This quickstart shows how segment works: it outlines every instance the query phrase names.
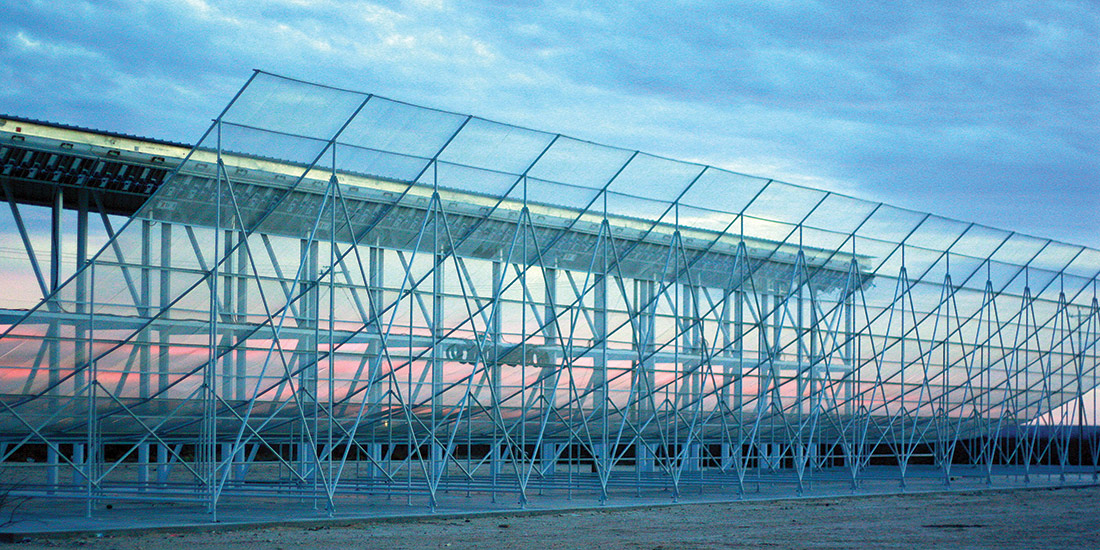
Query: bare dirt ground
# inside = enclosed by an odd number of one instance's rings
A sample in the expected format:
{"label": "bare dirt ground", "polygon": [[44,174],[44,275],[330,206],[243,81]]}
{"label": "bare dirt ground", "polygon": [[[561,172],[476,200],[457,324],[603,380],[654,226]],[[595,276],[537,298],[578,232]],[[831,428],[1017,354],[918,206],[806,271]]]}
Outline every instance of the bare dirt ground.
{"label": "bare dirt ground", "polygon": [[347,549],[356,548],[402,549],[471,548],[608,549],[773,548],[812,549],[841,548],[934,548],[1033,549],[1100,548],[1100,487],[884,496],[687,505],[624,510],[613,509],[520,516],[497,515],[460,519],[416,520],[320,528],[284,527],[216,532],[181,531],[74,539],[40,539],[9,546],[22,549],[82,547],[99,549],[196,550],[217,548]]}

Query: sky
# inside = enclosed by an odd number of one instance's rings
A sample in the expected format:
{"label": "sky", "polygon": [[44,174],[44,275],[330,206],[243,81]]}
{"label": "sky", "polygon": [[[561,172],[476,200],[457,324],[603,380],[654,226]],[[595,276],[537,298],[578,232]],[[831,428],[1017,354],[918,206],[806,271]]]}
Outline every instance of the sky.
{"label": "sky", "polygon": [[400,100],[803,185],[1100,249],[1100,4],[1094,0],[943,2],[536,2],[277,0],[267,2],[19,0],[0,7],[0,113],[193,143],[255,69],[372,93]]}

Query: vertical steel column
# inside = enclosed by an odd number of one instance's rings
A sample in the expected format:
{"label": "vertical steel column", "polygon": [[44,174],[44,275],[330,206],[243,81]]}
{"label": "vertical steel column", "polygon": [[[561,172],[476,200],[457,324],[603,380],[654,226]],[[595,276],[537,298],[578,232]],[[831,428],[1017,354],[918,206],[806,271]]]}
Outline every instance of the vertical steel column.
{"label": "vertical steel column", "polygon": [[51,207],[51,237],[50,260],[50,292],[56,291],[61,282],[62,230],[64,200],[63,187],[56,187]]}
{"label": "vertical steel column", "polygon": [[853,258],[843,301],[844,338],[843,351],[843,361],[850,373],[847,377],[848,381],[844,386],[844,414],[849,421],[854,413],[853,405],[854,394],[852,387],[854,383],[852,379],[856,371],[858,360],[856,353],[856,305],[855,301],[856,293],[859,284],[858,266]]}
{"label": "vertical steel column", "polygon": [[900,456],[896,457],[898,461],[900,484],[902,488],[906,488],[906,479],[908,460],[905,449],[907,441],[906,436],[906,383],[905,379],[906,373],[906,299],[908,295],[908,279],[905,258],[905,243],[901,242],[901,265],[899,273],[899,281],[898,294],[891,305],[892,309],[897,307],[897,303],[900,299],[900,327],[898,332],[899,360],[899,371],[898,378],[899,394],[897,398],[899,406],[897,414],[900,418],[900,439],[902,444]]}
{"label": "vertical steel column", "polygon": [[[222,302],[224,306],[224,317],[230,326],[237,325],[236,313],[237,309],[234,298],[235,290],[236,256],[233,252],[236,242],[237,231],[226,228],[223,232],[225,245],[224,250],[225,256],[223,264]],[[235,390],[236,386],[235,377],[234,352],[229,352],[222,357],[220,373],[221,377],[221,390],[223,398],[230,400],[236,399]],[[237,330],[230,329],[220,338],[228,350],[236,344],[235,337]]]}
{"label": "vertical steel column", "polygon": [[[88,262],[88,226],[89,198],[87,189],[79,189],[77,196],[77,251],[76,265],[77,275],[75,283],[76,287],[76,297],[75,311],[81,319],[88,313],[88,283],[89,275],[86,266]],[[89,328],[78,321],[76,324],[74,358],[74,363],[77,370],[74,377],[74,395],[86,382],[85,370],[90,359],[87,348],[81,343],[86,341]]]}
{"label": "vertical steel column", "polygon": [[[701,288],[690,283],[690,274],[685,273],[686,282],[680,284],[681,301],[680,320],[681,345],[684,355],[682,362],[683,373],[681,392],[682,401],[679,406],[686,417],[691,418],[696,415],[687,410],[689,405],[701,410],[703,393],[702,332],[699,303]],[[701,467],[701,443],[689,433],[684,443],[687,447],[684,457],[684,471],[698,471]]]}
{"label": "vertical steel column", "polygon": [[[482,357],[489,372],[490,394],[490,416],[502,417],[500,412],[502,393],[502,385],[501,366],[498,360],[498,351],[501,345],[502,315],[501,298],[504,267],[502,260],[498,258],[492,261],[492,301],[490,321],[490,325],[487,329],[487,343],[486,348],[488,357]],[[493,433],[489,451],[489,468],[493,487],[492,498],[495,503],[497,479],[502,470],[502,457],[500,449],[498,422],[493,421]]]}
{"label": "vertical steel column", "polygon": [[[139,316],[144,319],[149,319],[152,315],[151,305],[152,301],[151,278],[151,234],[152,222],[144,218],[141,222],[141,258],[139,290],[140,302],[137,306]],[[151,395],[150,390],[153,367],[151,355],[151,329],[143,329],[138,337],[139,398],[147,398]]]}
{"label": "vertical steel column", "polygon": [[[842,447],[844,466],[848,468],[851,478],[852,489],[856,488],[859,463],[859,455],[857,451],[860,447],[858,440],[858,431],[855,417],[856,381],[858,370],[856,319],[856,294],[860,286],[858,261],[854,258],[850,261],[848,275],[842,297],[842,311],[844,327],[844,334],[842,360],[846,368],[844,378],[840,388],[843,401],[840,412],[845,429],[850,429],[850,437],[846,438],[845,443]],[[855,246],[855,234],[850,236],[853,243],[853,255]]]}
{"label": "vertical steel column", "polygon": [[[86,389],[87,402],[86,407],[86,422],[85,447],[83,466],[83,476],[85,484],[86,507],[85,514],[90,519],[95,505],[94,492],[96,484],[97,464],[102,454],[99,447],[97,396],[98,375],[96,362],[94,356],[95,304],[95,263],[91,267],[88,315],[89,322],[88,355],[90,359],[88,370],[89,374]],[[74,456],[76,451],[74,444]]]}
{"label": "vertical steel column", "polygon": [[734,390],[734,402],[733,406],[736,413],[737,428],[739,437],[734,451],[739,458],[742,454],[745,442],[744,437],[745,411],[744,412],[745,396],[743,383],[747,371],[745,353],[745,340],[746,332],[745,313],[747,306],[748,295],[745,290],[745,278],[741,275],[745,274],[747,257],[743,242],[739,247],[740,260],[738,264],[740,268],[737,286],[733,296],[735,301],[734,312],[734,327],[736,376]]}
{"label": "vertical steel column", "polygon": [[[384,285],[385,281],[384,272],[384,249],[376,245],[370,247],[368,251],[368,297],[371,303],[370,312],[371,317],[369,322],[379,326],[382,322],[381,312],[384,308]],[[368,351],[371,355],[368,379],[371,383],[368,398],[368,411],[377,411],[381,406],[384,393],[382,383],[382,372],[383,355],[380,342],[370,344]]]}
{"label": "vertical steel column", "polygon": [[[745,329],[744,316],[746,297],[742,273],[738,273],[738,280],[735,289],[732,293],[727,294],[727,300],[732,300],[733,326],[731,359],[733,366],[726,366],[728,375],[732,380],[727,379],[726,384],[733,383],[732,390],[733,394],[731,408],[736,429],[737,439],[730,444],[733,448],[723,453],[723,470],[727,470],[732,466],[736,465],[737,469],[741,470],[741,458],[745,442],[744,425],[744,390],[743,385],[744,375],[746,371],[744,354],[745,348],[744,343]],[[743,273],[744,268],[743,263],[745,258],[742,245],[738,251],[739,256],[737,264]],[[739,483],[739,491],[742,490]]]}
{"label": "vertical steel column", "polygon": [[807,305],[809,312],[809,325],[807,329],[808,347],[808,368],[807,373],[809,377],[807,398],[808,402],[809,428],[808,461],[813,470],[818,470],[822,465],[819,461],[819,416],[822,412],[824,395],[825,377],[824,352],[819,343],[819,332],[823,330],[828,333],[828,325],[823,329],[818,325],[823,321],[818,316],[817,294],[809,286],[809,278],[806,285],[810,296]]}
{"label": "vertical steel column", "polygon": [[[336,453],[334,428],[336,420],[335,404],[337,363],[336,358],[337,349],[335,333],[337,288],[336,283],[338,258],[337,242],[338,220],[337,213],[338,205],[342,203],[338,188],[335,141],[331,146],[333,159],[332,172],[330,176],[329,195],[330,201],[329,220],[330,226],[328,244],[329,257],[327,262],[328,282],[328,302],[326,306],[327,322],[326,348],[327,360],[327,385],[325,409],[327,419],[325,453],[327,460],[327,476],[325,480],[328,485],[326,489],[326,506],[329,517],[333,516],[335,509],[335,503],[332,496],[337,490],[336,482],[338,478],[335,460]],[[246,323],[245,312],[239,309],[241,323]],[[245,249],[243,240],[248,237],[242,232],[241,250]],[[349,449],[352,443],[350,437],[347,443]]]}
{"label": "vertical steel column", "polygon": [[992,484],[991,472],[994,464],[999,434],[994,428],[994,421],[991,416],[993,392],[993,384],[992,379],[994,358],[995,334],[1001,330],[994,318],[997,311],[995,302],[997,295],[994,289],[992,281],[989,275],[989,264],[987,259],[987,272],[986,289],[989,305],[989,313],[986,318],[985,329],[985,344],[982,348],[983,356],[981,366],[979,386],[982,392],[978,402],[978,406],[982,428],[982,456],[986,471],[986,484]]}
{"label": "vertical steel column", "polygon": [[[556,385],[558,381],[557,371],[563,367],[563,360],[558,354],[548,351],[552,349],[558,349],[559,337],[557,318],[557,298],[558,272],[556,268],[548,267],[543,269],[545,289],[544,288],[543,320],[544,324],[542,334],[545,352],[538,354],[543,363],[539,370],[539,376],[541,380],[541,390],[542,406],[540,410],[540,418],[547,418],[549,410],[555,408]],[[542,475],[550,475],[554,473],[557,455],[557,447],[555,443],[543,440],[542,445]]]}
{"label": "vertical steel column", "polygon": [[[518,454],[516,462],[523,465],[527,458],[527,426],[529,414],[527,396],[528,340],[529,335],[528,322],[528,308],[535,309],[535,305],[528,302],[529,289],[527,279],[527,274],[530,267],[528,249],[528,236],[529,212],[526,199],[526,179],[524,179],[523,207],[518,221],[522,252],[519,276],[520,291],[520,342],[519,346],[520,356],[519,421],[519,445],[513,448],[513,452]],[[522,509],[527,504],[526,485],[523,475],[517,467],[516,475],[519,488],[519,503]],[[532,387],[532,394],[536,391]]]}
{"label": "vertical steel column", "polygon": [[149,480],[150,464],[150,444],[143,443],[138,446],[138,452],[137,475],[139,486],[139,491],[145,491]]}
{"label": "vertical steel column", "polygon": [[440,252],[439,241],[439,223],[442,217],[437,214],[433,226],[433,250],[434,268],[432,272],[432,315],[430,331],[432,336],[432,345],[430,357],[431,381],[431,394],[430,399],[431,419],[430,423],[431,435],[430,443],[431,447],[430,463],[431,483],[431,508],[435,508],[435,486],[443,472],[443,448],[439,442],[439,422],[442,409],[442,393],[444,381],[443,363],[440,351],[442,339],[445,333],[444,320],[444,279],[445,255]]}
{"label": "vertical steel column", "polygon": [[212,230],[213,249],[209,282],[209,323],[208,360],[203,371],[202,395],[203,411],[203,420],[201,434],[195,454],[198,461],[204,469],[203,473],[208,493],[207,510],[216,521],[217,505],[217,464],[218,460],[217,441],[217,364],[220,308],[218,296],[219,270],[222,247],[221,243],[222,207],[222,178],[224,171],[221,161],[220,134],[220,122],[218,128],[218,147],[219,169],[214,191],[216,199],[215,226]]}
{"label": "vertical steel column", "polygon": [[301,239],[300,244],[300,278],[298,282],[299,310],[298,329],[302,335],[298,342],[299,401],[303,407],[302,416],[306,421],[301,428],[298,456],[301,475],[316,482],[315,460],[317,451],[312,442],[311,432],[315,435],[318,421],[318,366],[319,290],[317,282],[319,270],[319,243],[315,240]]}
{"label": "vertical steel column", "polygon": [[770,356],[771,352],[768,335],[770,307],[770,296],[766,290],[758,290],[758,320],[757,337],[758,341],[757,360],[757,397],[756,401],[757,417],[762,419],[768,414],[769,402],[768,384],[770,380],[771,366]]}
{"label": "vertical steel column", "polygon": [[[796,396],[794,405],[797,430],[796,435],[797,441],[790,442],[792,449],[792,457],[799,482],[798,490],[799,494],[804,490],[803,477],[808,443],[807,436],[804,432],[806,427],[804,407],[807,400],[807,377],[812,376],[808,371],[811,362],[807,360],[807,347],[805,341],[808,335],[808,329],[805,322],[805,291],[806,281],[803,272],[805,258],[800,246],[796,263],[796,271],[793,282],[797,285],[794,292],[795,309],[795,326],[793,331],[796,340],[795,377]],[[791,308],[789,295],[787,301],[787,309]]]}
{"label": "vertical steel column", "polygon": [[719,411],[730,405],[731,387],[733,379],[733,370],[729,363],[729,358],[734,356],[731,321],[732,296],[734,292],[728,287],[722,289],[721,306],[718,312],[717,324],[718,328],[717,340],[714,344],[721,352],[714,354],[715,358],[720,360],[721,372],[719,379],[721,387],[718,392],[718,398],[720,402]]}
{"label": "vertical steel column", "polygon": [[[634,368],[632,384],[636,392],[634,407],[634,421],[640,429],[655,412],[655,362],[653,355],[655,348],[655,312],[656,308],[655,281],[637,278],[634,282],[635,308],[637,312],[637,329],[635,340],[640,361]],[[639,474],[653,472],[655,467],[655,457],[650,447],[643,438],[635,443],[636,467]]]}
{"label": "vertical steel column", "polygon": [[[599,420],[600,430],[599,442],[593,445],[594,455],[593,460],[597,462],[597,471],[602,473],[609,464],[608,456],[609,424],[609,405],[610,395],[608,381],[607,341],[608,333],[607,320],[608,316],[607,295],[607,267],[606,252],[608,245],[604,242],[602,261],[599,265],[599,271],[595,276],[594,287],[593,344],[599,346],[598,352],[593,355],[592,387],[593,391],[593,418]],[[609,239],[610,231],[605,217],[604,228]],[[606,500],[606,493],[601,489],[601,501]]]}
{"label": "vertical steel column", "polygon": [[53,494],[58,484],[58,474],[59,456],[56,446],[47,444],[46,448],[47,454],[47,465],[46,476],[47,494]]}
{"label": "vertical steel column", "polygon": [[[51,295],[55,294],[61,284],[62,240],[62,226],[64,199],[62,187],[56,187],[51,207],[51,235],[49,277],[49,291]],[[60,327],[58,322],[51,320],[48,325],[46,335],[49,361],[48,376],[51,397],[60,395],[60,389],[57,385],[61,379],[61,363],[63,359],[60,345]],[[50,311],[60,312],[61,308],[56,298],[49,301]]]}
{"label": "vertical steel column", "polygon": [[[238,272],[236,294],[236,323],[243,325],[248,324],[248,290],[250,265],[249,252],[247,242],[248,234],[243,230],[238,233],[237,266]],[[239,400],[247,398],[247,352],[246,343],[241,336],[235,342],[236,347],[235,394],[234,398]],[[242,454],[245,452],[242,445],[238,452]]]}
{"label": "vertical steel column", "polygon": [[[159,288],[159,307],[162,311],[167,309],[172,300],[171,278],[172,264],[172,224],[165,222],[161,222],[160,235]],[[158,393],[165,391],[170,383],[171,357],[171,332],[169,328],[172,323],[165,323],[163,328],[158,331],[158,376],[157,389]],[[169,322],[173,316],[169,314],[162,314],[162,318]]]}
{"label": "vertical steel column", "polygon": [[[368,248],[367,292],[369,303],[369,323],[374,324],[374,330],[369,332],[382,332],[382,312],[384,308],[384,250],[376,243]],[[367,352],[369,356],[368,381],[369,387],[366,406],[368,415],[377,414],[382,410],[384,396],[393,394],[384,389],[382,371],[383,365],[382,340],[368,344]],[[383,465],[383,444],[377,442],[379,436],[377,427],[371,431],[371,443],[367,443],[368,465],[367,475],[372,478],[381,478],[388,471],[388,467]],[[387,438],[392,437],[392,428],[389,420],[383,420]],[[387,385],[393,383],[393,373],[385,377]],[[389,456],[392,456],[392,443],[389,447]]]}
{"label": "vertical steel column", "polygon": [[761,465],[772,471],[779,469],[782,464],[782,446],[776,442],[776,436],[782,423],[784,414],[782,397],[778,390],[781,382],[779,365],[780,341],[783,325],[781,296],[775,288],[766,282],[761,299],[760,317],[761,321],[760,332],[761,340],[760,379],[758,393],[758,417],[767,422],[759,429],[764,432],[758,435],[762,457]]}

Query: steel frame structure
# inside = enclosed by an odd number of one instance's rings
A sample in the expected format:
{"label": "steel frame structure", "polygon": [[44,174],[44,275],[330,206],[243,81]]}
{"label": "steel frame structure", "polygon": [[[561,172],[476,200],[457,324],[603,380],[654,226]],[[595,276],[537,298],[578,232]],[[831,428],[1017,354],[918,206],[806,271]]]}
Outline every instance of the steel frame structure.
{"label": "steel frame structure", "polygon": [[[8,462],[33,445],[45,449],[46,461],[22,468],[14,489],[27,495],[84,499],[89,515],[101,498],[203,502],[213,514],[224,497],[313,499],[334,511],[342,497],[400,495],[434,508],[447,490],[515,498],[522,505],[536,494],[593,494],[601,501],[665,489],[673,498],[698,488],[738,495],[760,479],[781,480],[800,493],[816,478],[842,478],[852,485],[886,475],[904,486],[915,465],[930,465],[946,485],[962,467],[986,477],[1098,471],[1096,434],[1070,439],[1096,420],[1099,252],[801,187],[256,72],[192,150],[161,146],[156,153],[170,173],[116,232],[101,190],[82,180],[53,194],[50,275],[41,270],[20,212],[20,180],[4,180],[4,193],[44,298],[31,309],[0,311],[0,458]],[[61,212],[67,205],[77,210],[77,267],[62,281]],[[100,211],[107,244],[89,257],[89,213]],[[46,159],[64,139],[30,139]]]}

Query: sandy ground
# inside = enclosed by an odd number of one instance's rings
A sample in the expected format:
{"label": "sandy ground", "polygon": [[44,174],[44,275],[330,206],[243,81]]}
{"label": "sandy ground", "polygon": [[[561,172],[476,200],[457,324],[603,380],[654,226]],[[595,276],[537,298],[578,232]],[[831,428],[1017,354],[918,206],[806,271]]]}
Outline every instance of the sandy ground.
{"label": "sandy ground", "polygon": [[17,549],[79,547],[101,549],[192,550],[219,548],[337,549],[342,548],[417,549],[453,548],[503,549],[520,548],[563,549],[615,548],[632,549],[745,548],[950,548],[1027,549],[1100,548],[1100,487],[1068,489],[1016,490],[946,494],[927,494],[719,504],[698,504],[627,510],[601,510],[528,516],[502,515],[456,519],[373,523],[336,527],[246,529],[227,532],[172,532],[74,539],[40,539],[8,546]]}

